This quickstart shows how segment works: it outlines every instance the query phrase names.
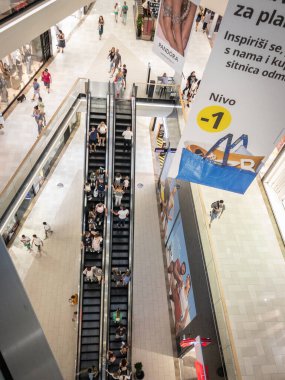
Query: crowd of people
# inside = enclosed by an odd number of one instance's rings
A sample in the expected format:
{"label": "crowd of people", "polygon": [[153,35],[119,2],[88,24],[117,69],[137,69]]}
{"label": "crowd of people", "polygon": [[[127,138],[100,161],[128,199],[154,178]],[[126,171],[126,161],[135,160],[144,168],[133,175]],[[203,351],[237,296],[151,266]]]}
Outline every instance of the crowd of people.
{"label": "crowd of people", "polygon": [[112,77],[115,76],[114,80],[115,88],[115,93],[117,98],[123,96],[123,92],[126,88],[127,71],[127,67],[126,64],[122,64],[122,60],[120,52],[119,54],[119,49],[112,47],[109,52],[107,58],[110,62],[109,68],[110,78],[114,78]]}

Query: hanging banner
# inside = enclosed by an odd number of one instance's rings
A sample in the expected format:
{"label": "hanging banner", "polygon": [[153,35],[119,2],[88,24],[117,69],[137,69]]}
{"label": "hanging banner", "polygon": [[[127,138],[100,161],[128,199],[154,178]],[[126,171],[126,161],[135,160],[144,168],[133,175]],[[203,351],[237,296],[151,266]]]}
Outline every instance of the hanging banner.
{"label": "hanging banner", "polygon": [[162,59],[174,69],[176,73],[181,74],[183,69],[185,57],[188,47],[193,23],[199,0],[161,0],[160,5],[159,16],[154,40],[153,51]]}
{"label": "hanging banner", "polygon": [[190,110],[189,117],[169,174],[172,177],[231,191],[243,194],[256,176],[266,158],[272,151],[282,135],[284,126],[285,66],[285,2],[281,0],[231,0],[228,4],[215,44],[204,73],[198,93]]}

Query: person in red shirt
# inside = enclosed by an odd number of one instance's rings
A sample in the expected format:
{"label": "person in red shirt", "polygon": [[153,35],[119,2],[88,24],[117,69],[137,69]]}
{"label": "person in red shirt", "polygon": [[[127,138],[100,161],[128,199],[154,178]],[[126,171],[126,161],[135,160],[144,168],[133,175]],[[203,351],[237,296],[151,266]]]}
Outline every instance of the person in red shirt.
{"label": "person in red shirt", "polygon": [[46,88],[48,93],[50,93],[51,76],[51,75],[46,67],[45,69],[42,73],[42,80],[44,84],[44,85]]}

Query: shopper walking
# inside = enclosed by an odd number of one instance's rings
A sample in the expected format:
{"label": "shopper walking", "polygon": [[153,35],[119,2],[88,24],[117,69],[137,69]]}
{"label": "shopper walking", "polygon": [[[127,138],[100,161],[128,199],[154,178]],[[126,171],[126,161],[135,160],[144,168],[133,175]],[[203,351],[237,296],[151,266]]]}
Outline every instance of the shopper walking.
{"label": "shopper walking", "polygon": [[51,228],[51,227],[47,222],[43,222],[43,224],[45,235],[45,239],[46,239],[50,236],[52,235],[53,231]]}
{"label": "shopper walking", "polygon": [[51,76],[51,75],[48,70],[48,68],[44,68],[46,69],[42,72],[42,74],[41,78],[43,82],[45,87],[46,87],[48,93],[50,93]]}
{"label": "shopper walking", "polygon": [[223,200],[219,200],[211,204],[210,219],[209,227],[211,227],[211,223],[217,218],[220,218],[223,213],[225,210],[225,205]]}
{"label": "shopper walking", "polygon": [[60,52],[60,50],[63,54],[64,53],[64,49],[66,46],[65,36],[62,30],[58,29],[57,40],[58,41],[57,48],[58,52]]}
{"label": "shopper walking", "polygon": [[43,123],[45,127],[47,125],[46,121],[45,106],[43,102],[41,97],[38,98],[38,102],[37,106],[39,110],[40,114],[42,117]]}
{"label": "shopper walking", "polygon": [[43,245],[43,241],[38,237],[37,236],[35,233],[33,236],[32,242],[32,246],[33,244],[36,248],[37,246],[37,250],[40,255],[41,255],[41,253]]}
{"label": "shopper walking", "polygon": [[114,11],[115,21],[117,24],[118,20],[119,7],[118,3],[115,3],[114,7]]}
{"label": "shopper walking", "polygon": [[102,38],[103,33],[104,29],[104,20],[103,16],[100,16],[98,22],[98,26],[99,40],[103,39]]}
{"label": "shopper walking", "polygon": [[40,95],[40,85],[37,80],[37,78],[34,78],[32,86],[33,86],[33,90],[34,92],[33,96],[31,100],[34,101],[36,96],[38,96],[39,99]]}
{"label": "shopper walking", "polygon": [[26,247],[29,252],[31,252],[32,251],[31,240],[28,236],[22,235],[21,239],[19,240],[23,243],[24,247]]}
{"label": "shopper walking", "polygon": [[115,47],[112,47],[111,50],[110,50],[108,55],[107,58],[108,59],[110,60],[110,68],[109,73],[111,73],[113,69],[114,65],[114,59],[116,51],[115,52]]}
{"label": "shopper walking", "polygon": [[118,71],[115,77],[114,82],[115,86],[115,90],[116,98],[123,97],[123,91],[125,87],[124,77],[121,68],[118,68]]}
{"label": "shopper walking", "polygon": [[4,118],[1,112],[0,113],[0,130],[3,130],[4,128],[5,123]]}
{"label": "shopper walking", "polygon": [[128,128],[122,133],[122,135],[124,139],[124,151],[128,151],[130,149],[132,142],[133,132],[132,132],[130,127],[126,127]]}
{"label": "shopper walking", "polygon": [[126,89],[126,84],[127,70],[126,64],[124,64],[122,69],[124,80],[124,89]]}
{"label": "shopper walking", "polygon": [[122,6],[121,11],[122,22],[125,26],[126,25],[127,19],[128,7],[126,1],[124,1],[124,5]]}
{"label": "shopper walking", "polygon": [[122,65],[121,58],[121,56],[119,52],[119,49],[116,49],[115,54],[113,61],[113,68],[111,73],[111,77],[113,76],[117,68]]}
{"label": "shopper walking", "polygon": [[185,88],[183,89],[183,93],[184,95],[187,90],[189,91],[192,85],[197,79],[195,71],[193,71],[188,77],[187,79]]}
{"label": "shopper walking", "polygon": [[203,23],[203,28],[202,26],[203,33],[205,33],[207,28],[207,26],[211,19],[211,11],[207,11],[206,15],[204,16]]}

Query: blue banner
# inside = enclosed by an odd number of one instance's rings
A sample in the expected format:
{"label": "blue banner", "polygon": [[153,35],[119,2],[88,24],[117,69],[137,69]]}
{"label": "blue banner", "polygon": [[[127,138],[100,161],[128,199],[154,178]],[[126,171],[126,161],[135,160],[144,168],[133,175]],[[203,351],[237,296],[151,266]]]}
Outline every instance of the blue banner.
{"label": "blue banner", "polygon": [[229,166],[224,166],[217,164],[210,160],[193,153],[184,148],[182,154],[177,179],[213,187],[241,194],[244,194],[247,189],[256,177],[257,173],[251,171]]}

